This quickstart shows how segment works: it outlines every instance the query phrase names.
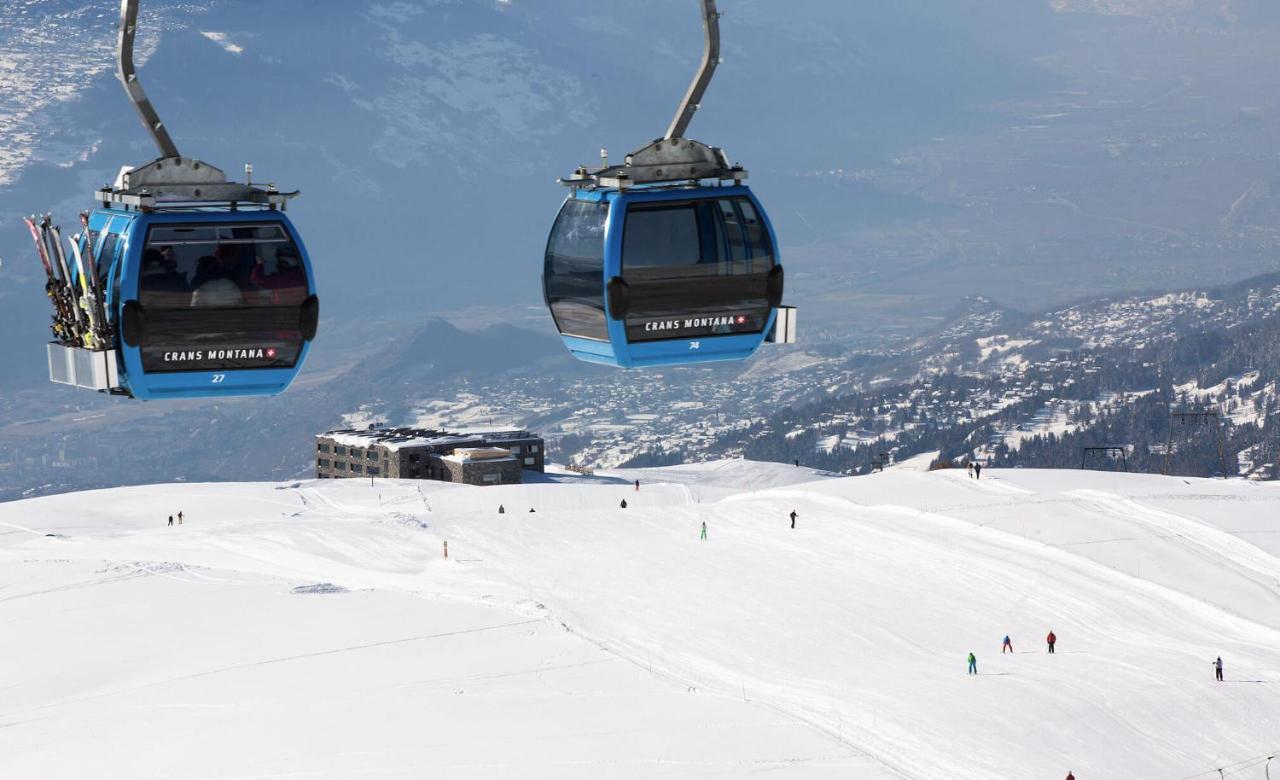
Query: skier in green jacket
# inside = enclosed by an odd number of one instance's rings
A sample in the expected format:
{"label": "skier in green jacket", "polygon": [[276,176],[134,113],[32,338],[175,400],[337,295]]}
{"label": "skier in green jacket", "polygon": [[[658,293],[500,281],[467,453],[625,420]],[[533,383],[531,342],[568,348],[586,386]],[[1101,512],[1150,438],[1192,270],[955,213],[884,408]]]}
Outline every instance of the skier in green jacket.
{"label": "skier in green jacket", "polygon": [[705,520],[701,525],[701,533],[700,540],[707,540],[707,526]]}
{"label": "skier in green jacket", "polygon": [[976,655],[971,651],[968,655],[968,674],[976,675],[977,673]]}

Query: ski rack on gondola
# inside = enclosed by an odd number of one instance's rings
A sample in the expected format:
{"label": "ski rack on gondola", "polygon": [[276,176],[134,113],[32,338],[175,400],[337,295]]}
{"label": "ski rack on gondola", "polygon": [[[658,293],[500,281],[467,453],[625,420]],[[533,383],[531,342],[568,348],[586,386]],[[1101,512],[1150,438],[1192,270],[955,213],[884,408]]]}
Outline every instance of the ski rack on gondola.
{"label": "ski rack on gondola", "polygon": [[52,223],[51,215],[25,218],[47,276],[46,293],[55,308],[51,328],[56,340],[46,345],[50,379],[56,383],[109,392],[120,392],[114,329],[107,315],[96,248],[87,227],[87,214],[81,214],[85,246],[81,247],[82,234],[77,234],[68,240],[72,258],[70,262],[63,248],[60,227]]}

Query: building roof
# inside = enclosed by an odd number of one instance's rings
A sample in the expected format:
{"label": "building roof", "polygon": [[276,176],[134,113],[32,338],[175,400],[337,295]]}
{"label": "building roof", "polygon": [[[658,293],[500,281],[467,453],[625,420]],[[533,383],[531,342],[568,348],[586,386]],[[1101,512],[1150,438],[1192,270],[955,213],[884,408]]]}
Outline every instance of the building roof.
{"label": "building roof", "polygon": [[498,447],[474,447],[470,448],[457,448],[450,454],[440,459],[458,463],[465,463],[484,462],[488,463],[508,461],[513,461],[514,458],[508,450]]}

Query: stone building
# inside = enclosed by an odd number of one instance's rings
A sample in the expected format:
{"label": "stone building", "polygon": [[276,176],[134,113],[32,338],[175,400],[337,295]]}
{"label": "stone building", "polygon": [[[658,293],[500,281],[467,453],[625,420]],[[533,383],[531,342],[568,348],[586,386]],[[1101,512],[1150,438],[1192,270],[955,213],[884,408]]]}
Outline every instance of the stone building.
{"label": "stone building", "polygon": [[331,431],[316,437],[316,478],[365,478],[430,479],[476,485],[521,483],[523,470],[543,471],[545,466],[545,445],[541,438],[527,431],[516,429],[505,429],[470,431],[447,431],[405,428]]}

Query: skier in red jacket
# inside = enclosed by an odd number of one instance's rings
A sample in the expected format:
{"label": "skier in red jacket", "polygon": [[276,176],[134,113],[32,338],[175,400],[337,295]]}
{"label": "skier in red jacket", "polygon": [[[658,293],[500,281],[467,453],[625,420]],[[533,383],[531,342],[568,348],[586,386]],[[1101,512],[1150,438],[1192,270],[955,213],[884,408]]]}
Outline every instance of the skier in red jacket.
{"label": "skier in red jacket", "polygon": [[1056,636],[1052,630],[1048,634],[1046,638],[1048,648],[1048,653],[1053,654],[1055,653]]}

